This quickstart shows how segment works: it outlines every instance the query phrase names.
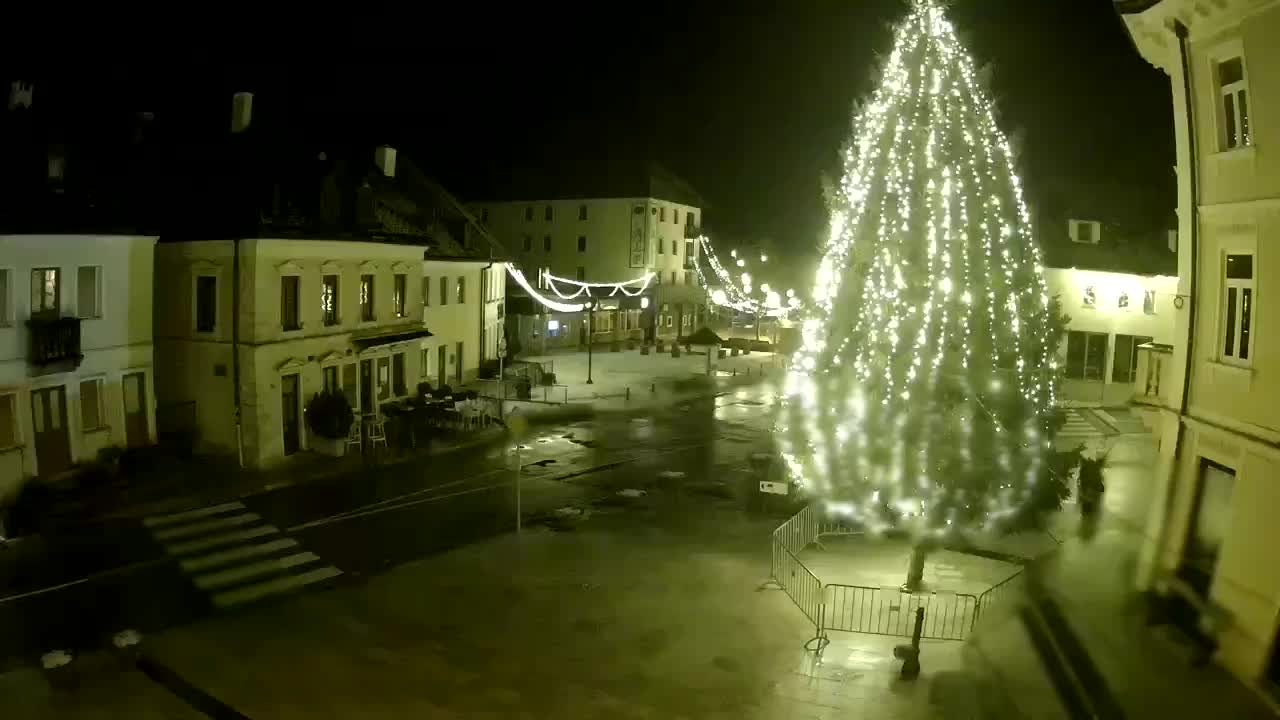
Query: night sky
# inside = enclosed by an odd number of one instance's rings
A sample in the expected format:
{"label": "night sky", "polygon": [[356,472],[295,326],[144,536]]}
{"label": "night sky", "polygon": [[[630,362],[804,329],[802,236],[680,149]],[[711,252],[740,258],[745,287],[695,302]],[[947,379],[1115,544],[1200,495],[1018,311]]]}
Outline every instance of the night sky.
{"label": "night sky", "polygon": [[[196,116],[215,129],[226,127],[231,90],[247,89],[257,92],[255,120],[290,129],[290,137],[394,144],[465,199],[483,196],[515,167],[555,169],[567,157],[605,157],[621,148],[655,159],[691,182],[705,196],[710,226],[737,236],[768,236],[785,246],[812,248],[825,221],[820,176],[838,176],[838,149],[848,138],[853,100],[870,94],[905,0],[803,0],[792,3],[657,2],[638,6],[520,6],[516,11],[489,6],[433,11],[429,22],[385,20],[381,32],[302,29],[291,39],[282,32],[234,65],[221,61],[235,53],[199,53],[120,71],[85,66],[71,84],[86,92],[110,93],[156,112],[156,122],[188,123]],[[1022,136],[1021,171],[1029,178],[1062,178],[1172,187],[1173,144],[1168,79],[1134,52],[1109,0],[954,0],[951,17],[980,66],[988,65],[1004,129]],[[160,76],[177,61],[189,65],[181,84]]]}

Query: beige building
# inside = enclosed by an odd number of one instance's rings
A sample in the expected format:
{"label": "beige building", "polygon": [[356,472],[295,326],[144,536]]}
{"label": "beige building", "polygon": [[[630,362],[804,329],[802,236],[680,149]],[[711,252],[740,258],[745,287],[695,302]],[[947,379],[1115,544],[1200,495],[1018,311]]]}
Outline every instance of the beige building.
{"label": "beige building", "polygon": [[[702,216],[699,200],[684,183],[657,169],[652,174],[629,185],[608,188],[617,193],[547,193],[556,199],[522,199],[468,203],[471,213],[492,233],[538,291],[554,299],[559,299],[541,278],[545,272],[568,279],[597,283],[615,283],[653,274],[645,303],[640,298],[606,297],[591,323],[595,341],[689,333],[705,311],[705,292],[698,285],[693,263]],[[535,301],[513,300],[511,325],[527,352],[547,347],[580,345],[586,341],[586,313],[558,313],[547,311]],[[527,198],[538,198],[537,190],[525,190]]]}
{"label": "beige building", "polygon": [[444,258],[430,257],[422,263],[421,291],[423,319],[432,336],[420,341],[420,380],[436,387],[447,384],[453,387],[474,380],[482,364],[497,360],[502,330],[506,272],[504,263],[478,260],[471,258]]}
{"label": "beige building", "polygon": [[1275,519],[1280,503],[1280,336],[1273,329],[1280,312],[1280,293],[1269,292],[1266,278],[1280,278],[1280,254],[1272,254],[1280,229],[1280,47],[1280,4],[1272,0],[1116,2],[1140,53],[1171,77],[1179,188],[1179,279],[1173,348],[1149,350],[1140,361],[1137,393],[1151,406],[1160,448],[1160,501],[1152,506],[1145,550],[1140,559],[1138,585],[1183,598],[1191,622],[1207,613],[1219,617],[1217,661],[1257,687],[1280,685],[1276,638],[1280,623],[1280,566],[1273,560],[1280,534]]}
{"label": "beige building", "polygon": [[0,235],[0,500],[14,492],[27,477],[53,477],[77,463],[94,461],[102,448],[147,446],[156,440],[152,334],[152,255],[156,237],[115,235]]}

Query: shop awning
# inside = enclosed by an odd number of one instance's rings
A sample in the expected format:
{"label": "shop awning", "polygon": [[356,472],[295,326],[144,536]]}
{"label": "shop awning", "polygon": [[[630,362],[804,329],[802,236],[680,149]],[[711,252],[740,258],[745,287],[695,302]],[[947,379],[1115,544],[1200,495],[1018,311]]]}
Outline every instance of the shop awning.
{"label": "shop awning", "polygon": [[383,328],[363,334],[353,335],[351,341],[353,346],[358,350],[363,350],[373,347],[383,346],[432,336],[431,332],[423,325],[413,325],[387,328]]}

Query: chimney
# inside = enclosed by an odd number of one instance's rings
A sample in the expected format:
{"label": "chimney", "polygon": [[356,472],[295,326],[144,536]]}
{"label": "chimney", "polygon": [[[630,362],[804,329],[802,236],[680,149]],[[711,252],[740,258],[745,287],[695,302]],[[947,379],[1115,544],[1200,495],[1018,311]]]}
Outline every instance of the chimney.
{"label": "chimney", "polygon": [[385,145],[376,148],[375,153],[375,162],[385,177],[395,178],[396,162],[396,149]]}
{"label": "chimney", "polygon": [[8,103],[8,109],[13,110],[20,106],[26,108],[30,108],[32,103],[33,85],[26,82],[16,81],[11,83],[11,86]]}
{"label": "chimney", "polygon": [[239,133],[247,130],[251,123],[253,94],[248,92],[238,92],[233,95],[233,103],[231,123],[231,133]]}

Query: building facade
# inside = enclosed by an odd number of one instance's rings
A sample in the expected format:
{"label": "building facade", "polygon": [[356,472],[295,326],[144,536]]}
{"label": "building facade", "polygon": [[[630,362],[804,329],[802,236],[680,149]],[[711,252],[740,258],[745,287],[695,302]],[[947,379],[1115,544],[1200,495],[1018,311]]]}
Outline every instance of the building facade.
{"label": "building facade", "polygon": [[506,271],[504,263],[469,259],[430,257],[422,262],[421,295],[423,320],[432,335],[420,341],[420,380],[436,387],[447,385],[455,387],[474,380],[485,363],[497,360],[502,337]]}
{"label": "building facade", "polygon": [[50,478],[71,468],[73,464],[92,461],[106,447],[136,447],[153,444],[156,439],[152,330],[152,258],[156,237],[109,235],[0,235],[0,495],[33,476]]}
{"label": "building facade", "polygon": [[[510,289],[508,331],[517,336],[526,352],[535,353],[549,348],[585,345],[589,329],[593,342],[650,339],[656,336],[675,336],[690,333],[706,312],[705,291],[698,286],[693,264],[702,220],[700,201],[683,183],[655,171],[651,176],[613,187],[623,192],[613,196],[603,192],[558,193],[548,185],[547,199],[496,200],[468,203],[469,210],[497,239],[538,292],[560,300],[543,276],[547,272],[563,278],[592,283],[617,283],[653,274],[649,288],[640,296],[601,298],[601,308],[588,320],[586,313],[562,313],[548,310],[516,286]],[[537,182],[523,197],[538,197]]]}
{"label": "building facade", "polygon": [[1138,393],[1151,409],[1160,448],[1158,502],[1152,508],[1138,574],[1138,585],[1187,598],[1192,618],[1217,615],[1219,647],[1214,658],[1245,681],[1266,689],[1280,686],[1280,663],[1276,639],[1280,624],[1280,571],[1271,555],[1280,535],[1273,518],[1280,502],[1280,378],[1280,334],[1270,331],[1280,312],[1280,295],[1268,292],[1267,279],[1280,277],[1280,254],[1273,254],[1272,240],[1280,236],[1280,145],[1280,88],[1280,3],[1267,0],[1233,0],[1209,3],[1182,0],[1116,3],[1140,54],[1171,77],[1179,191],[1179,308],[1172,347],[1165,352],[1150,351],[1140,363]]}

